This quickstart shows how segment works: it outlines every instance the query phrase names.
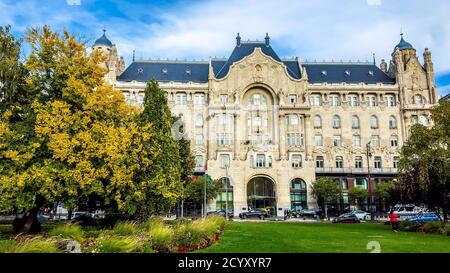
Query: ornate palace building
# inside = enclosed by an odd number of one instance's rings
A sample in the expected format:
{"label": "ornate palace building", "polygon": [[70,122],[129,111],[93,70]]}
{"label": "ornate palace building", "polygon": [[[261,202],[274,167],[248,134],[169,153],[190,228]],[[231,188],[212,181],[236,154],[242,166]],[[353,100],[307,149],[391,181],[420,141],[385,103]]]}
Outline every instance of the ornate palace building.
{"label": "ornate palace building", "polygon": [[209,202],[208,209],[224,208],[228,193],[229,207],[234,209],[235,214],[255,208],[267,208],[282,216],[285,209],[293,209],[301,207],[317,208],[317,202],[311,194],[310,183],[321,177],[332,177],[340,184],[344,192],[343,196],[332,205],[336,209],[348,208],[350,201],[346,192],[353,187],[361,187],[368,190],[371,196],[367,202],[380,210],[375,193],[379,181],[396,179],[400,147],[408,136],[410,126],[415,123],[430,124],[430,109],[438,103],[431,54],[427,48],[423,53],[424,64],[420,63],[414,47],[403,39],[393,48],[392,59],[387,62],[383,59],[378,67],[374,62],[303,62],[299,58],[281,59],[271,45],[268,34],[263,41],[242,41],[238,33],[235,47],[229,57],[223,59],[211,58],[207,61],[134,60],[125,70],[124,58],[119,58],[114,44],[104,35],[95,42],[92,48],[104,51],[110,57],[105,64],[109,71],[106,77],[107,82],[123,92],[127,101],[139,107],[143,103],[144,91],[147,81],[154,78],[167,93],[169,105],[175,115],[180,115],[196,157],[196,172],[200,174],[207,168],[208,174],[215,179],[230,177],[232,182],[214,201]]}

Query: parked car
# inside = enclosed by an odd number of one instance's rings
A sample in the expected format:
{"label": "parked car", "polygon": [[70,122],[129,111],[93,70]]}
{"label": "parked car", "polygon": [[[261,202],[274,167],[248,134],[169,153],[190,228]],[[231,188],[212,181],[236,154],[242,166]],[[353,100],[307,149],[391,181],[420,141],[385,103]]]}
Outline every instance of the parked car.
{"label": "parked car", "polygon": [[418,206],[411,204],[396,204],[392,209],[396,215],[397,214],[400,217],[409,217],[416,216],[420,214],[427,213],[431,213],[423,206]]}
{"label": "parked car", "polygon": [[362,210],[356,210],[349,212],[355,214],[358,218],[360,220],[365,220],[370,219],[370,213],[367,212]]}
{"label": "parked car", "polygon": [[358,217],[355,214],[351,213],[347,213],[339,216],[334,219],[333,218],[333,223],[360,223],[360,221]]}
{"label": "parked car", "polygon": [[411,222],[429,222],[438,221],[440,220],[438,216],[436,214],[432,213],[428,213],[424,214],[419,214],[419,215],[407,218],[406,221]]}
{"label": "parked car", "polygon": [[254,218],[258,218],[262,220],[268,216],[267,212],[266,212],[262,210],[251,210],[247,212],[240,213],[239,216],[241,219]]}
{"label": "parked car", "polygon": [[[212,211],[208,212],[207,215],[217,215],[225,217],[226,215],[226,210],[224,209],[218,209],[220,210]],[[228,210],[228,216],[229,218],[233,218],[234,216],[234,214],[232,210]]]}
{"label": "parked car", "polygon": [[297,218],[298,217],[314,217],[318,214],[317,213],[314,209],[306,209],[308,208],[299,210],[293,212],[293,216]]}
{"label": "parked car", "polygon": [[76,211],[74,212],[73,212],[72,216],[72,220],[76,220],[77,218],[84,217],[92,217],[92,214],[90,212],[86,211]]}

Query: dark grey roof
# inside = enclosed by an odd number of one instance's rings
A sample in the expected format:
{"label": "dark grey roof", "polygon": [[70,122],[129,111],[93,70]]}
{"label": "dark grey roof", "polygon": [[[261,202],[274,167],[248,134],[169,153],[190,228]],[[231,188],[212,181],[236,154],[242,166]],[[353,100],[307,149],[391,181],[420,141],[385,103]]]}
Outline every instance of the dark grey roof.
{"label": "dark grey roof", "polygon": [[377,83],[394,84],[396,80],[390,77],[374,64],[365,64],[357,63],[359,64],[345,63],[309,63],[301,65],[305,67],[308,77],[310,83],[339,83],[343,82],[348,83],[362,83],[373,84]]}
{"label": "dark grey roof", "polygon": [[101,37],[96,40],[93,46],[97,46],[104,45],[110,47],[114,46],[113,45],[111,41],[106,37],[105,32]]}
{"label": "dark grey roof", "polygon": [[450,101],[450,90],[449,93],[438,100],[441,102],[448,101]]}
{"label": "dark grey roof", "polygon": [[154,79],[160,82],[168,82],[172,81],[177,82],[185,82],[204,83],[208,81],[208,71],[209,67],[208,62],[192,61],[134,61],[118,78],[119,81],[134,81],[146,82],[152,79]]}
{"label": "dark grey roof", "polygon": [[399,43],[398,43],[394,49],[394,53],[397,49],[413,49],[412,43],[411,45],[410,43],[405,41],[403,37],[403,34],[401,34],[401,39]]}

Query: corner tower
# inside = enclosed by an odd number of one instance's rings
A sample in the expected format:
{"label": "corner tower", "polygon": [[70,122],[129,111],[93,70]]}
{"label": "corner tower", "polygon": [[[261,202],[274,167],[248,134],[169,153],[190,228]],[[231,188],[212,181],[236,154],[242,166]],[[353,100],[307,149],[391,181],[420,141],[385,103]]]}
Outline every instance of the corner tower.
{"label": "corner tower", "polygon": [[100,65],[107,69],[107,74],[105,75],[105,79],[106,83],[112,85],[116,82],[116,78],[122,74],[125,69],[125,62],[123,56],[119,57],[118,54],[116,45],[109,40],[106,35],[106,29],[103,29],[103,35],[95,41],[92,47],[93,50],[99,50],[108,57],[105,62]]}

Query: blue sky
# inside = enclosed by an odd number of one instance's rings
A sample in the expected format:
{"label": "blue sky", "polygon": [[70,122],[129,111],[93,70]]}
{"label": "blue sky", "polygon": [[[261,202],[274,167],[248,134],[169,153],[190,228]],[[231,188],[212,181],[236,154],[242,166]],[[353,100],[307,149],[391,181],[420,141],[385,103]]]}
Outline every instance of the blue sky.
{"label": "blue sky", "polygon": [[402,29],[408,42],[413,43],[421,60],[423,51],[427,47],[432,51],[436,74],[436,80],[441,95],[450,92],[450,18],[448,14],[450,7],[450,1],[446,0],[423,1],[419,0],[278,0],[274,1],[248,0],[196,0],[173,0],[129,1],[107,0],[0,0],[0,25],[10,24],[17,36],[22,37],[27,27],[48,25],[57,30],[66,29],[93,42],[101,35],[104,26],[107,30],[107,35],[117,46],[120,54],[130,63],[134,49],[138,57],[146,58],[193,59],[206,59],[210,56],[220,57],[229,55],[234,46],[236,33],[240,32],[243,40],[264,39],[265,33],[269,32],[272,45],[281,57],[299,56],[301,60],[372,60],[372,53],[376,54],[377,64],[382,59],[390,60],[392,51],[400,39],[399,34]]}

